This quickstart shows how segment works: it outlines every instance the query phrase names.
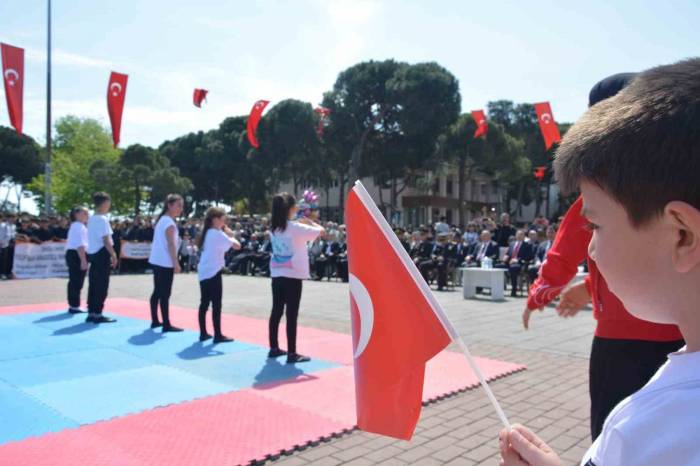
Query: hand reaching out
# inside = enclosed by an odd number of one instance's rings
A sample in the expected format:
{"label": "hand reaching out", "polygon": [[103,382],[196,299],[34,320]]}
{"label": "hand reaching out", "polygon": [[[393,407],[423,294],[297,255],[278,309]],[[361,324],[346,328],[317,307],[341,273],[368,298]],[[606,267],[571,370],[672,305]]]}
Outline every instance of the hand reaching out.
{"label": "hand reaching out", "polygon": [[573,317],[590,302],[590,297],[585,282],[580,282],[568,288],[562,293],[560,302],[556,309],[558,314],[562,317]]}
{"label": "hand reaching out", "polygon": [[526,330],[529,329],[529,325],[530,315],[536,310],[541,311],[539,312],[543,311],[544,307],[541,307],[533,309],[529,309],[527,305],[527,303],[523,312],[522,317],[523,325]]}
{"label": "hand reaching out", "polygon": [[554,451],[534,433],[525,427],[520,425],[514,425],[510,431],[503,429],[499,436],[499,446],[501,454],[500,466],[562,466],[562,462]]}

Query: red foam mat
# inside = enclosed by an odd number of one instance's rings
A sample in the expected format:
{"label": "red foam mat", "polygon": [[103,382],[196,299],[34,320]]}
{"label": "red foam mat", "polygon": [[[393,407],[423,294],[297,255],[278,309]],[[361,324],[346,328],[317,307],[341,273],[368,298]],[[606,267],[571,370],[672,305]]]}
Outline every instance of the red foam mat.
{"label": "red foam mat", "polygon": [[[313,357],[339,363],[341,367],[314,373],[312,377],[274,383],[161,408],[12,443],[0,445],[0,465],[36,465],[145,466],[167,464],[174,466],[199,465],[211,466],[245,464],[287,451],[352,428],[355,423],[355,398],[350,335],[309,328],[299,328],[299,340],[303,352]],[[479,386],[477,378],[461,353],[442,352],[427,364],[423,400],[432,401],[461,390]],[[226,332],[240,341],[261,345],[267,345],[267,321],[229,314],[223,314],[223,324]],[[108,300],[105,311],[127,317],[149,319],[148,302],[118,298]],[[475,358],[486,378],[492,380],[523,369],[523,365],[483,358]],[[194,330],[198,329],[196,311],[179,307],[171,307],[171,317],[177,325]],[[51,304],[0,307],[0,315],[63,309],[63,304]]]}
{"label": "red foam mat", "polygon": [[[321,413],[325,416],[348,425],[354,425],[356,417],[353,367],[345,366],[315,373],[313,379],[301,383],[293,384],[275,383],[252,389],[261,396],[310,411]],[[427,363],[423,397],[425,403],[462,390],[478,387],[479,383],[478,378],[469,366],[463,355],[451,352],[442,352]],[[475,361],[488,381],[522,370],[524,366],[507,362],[476,357]]]}
{"label": "red foam mat", "polygon": [[157,465],[188,466],[193,465],[212,466],[246,464],[253,459],[262,459],[268,454],[275,454],[343,430],[347,426],[304,410],[268,399],[247,391],[239,391],[207,398],[115,419],[57,433],[0,446],[0,464],[41,466],[58,465],[103,465],[128,466]]}

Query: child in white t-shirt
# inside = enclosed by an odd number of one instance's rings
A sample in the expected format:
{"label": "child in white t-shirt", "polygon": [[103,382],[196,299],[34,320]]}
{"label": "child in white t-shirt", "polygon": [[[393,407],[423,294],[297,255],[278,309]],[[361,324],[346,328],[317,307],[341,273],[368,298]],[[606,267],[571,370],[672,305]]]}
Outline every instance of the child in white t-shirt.
{"label": "child in white t-shirt", "polygon": [[[287,363],[308,362],[310,359],[297,353],[296,344],[297,320],[302,288],[302,280],[310,278],[309,269],[308,242],[315,240],[325,229],[308,218],[302,217],[297,221],[293,221],[298,210],[294,196],[286,192],[274,196],[272,204],[271,238],[272,252],[270,263],[270,273],[272,280],[273,305],[269,325],[270,359],[287,354]],[[288,351],[280,350],[278,339],[278,328],[286,307],[286,327]]]}
{"label": "child in white t-shirt", "polygon": [[210,207],[206,213],[203,230],[199,239],[200,259],[198,267],[198,273],[201,295],[199,310],[200,341],[206,341],[212,337],[206,330],[206,313],[211,302],[212,308],[212,316],[214,332],[214,343],[220,343],[234,341],[222,334],[221,322],[222,302],[222,269],[225,264],[225,253],[232,248],[237,250],[241,248],[240,244],[234,237],[234,232],[225,225],[225,213],[223,209],[216,207]]}
{"label": "child in white t-shirt", "polygon": [[69,307],[68,312],[72,314],[76,314],[84,312],[80,309],[80,297],[88,267],[88,263],[86,250],[88,245],[88,234],[86,225],[89,217],[87,209],[82,206],[77,206],[72,208],[69,215],[71,222],[67,237],[66,245],[65,258],[69,273],[69,280],[67,288],[67,298]]}
{"label": "child in white t-shirt", "polygon": [[98,323],[108,323],[115,322],[114,318],[107,317],[102,314],[109,287],[110,270],[117,266],[117,257],[113,247],[112,229],[106,215],[111,207],[111,198],[107,193],[98,192],[93,195],[95,214],[90,217],[87,224],[88,236],[87,252],[90,265],[88,275],[88,316],[85,322]]}
{"label": "child in white t-shirt", "polygon": [[[149,262],[153,269],[154,288],[150,300],[151,320],[152,318],[151,328],[162,327],[162,332],[179,332],[183,330],[171,324],[169,316],[169,299],[171,294],[174,274],[181,272],[177,252],[179,245],[179,233],[175,219],[181,215],[184,207],[183,198],[177,194],[169,194],[164,202],[163,209],[155,227]],[[158,318],[158,306],[161,310],[162,321]]]}
{"label": "child in white t-shirt", "polygon": [[[657,323],[678,325],[687,346],[671,356],[643,388],[618,404],[606,419],[602,432],[586,454],[581,464],[588,466],[667,466],[700,465],[700,271],[700,132],[700,58],[652,69],[640,74],[619,94],[595,105],[568,131],[557,152],[554,171],[564,193],[580,189],[583,199],[583,213],[594,233],[588,250],[611,289],[635,317]],[[562,462],[549,446],[525,427],[516,426],[500,434],[501,465],[560,466]]]}

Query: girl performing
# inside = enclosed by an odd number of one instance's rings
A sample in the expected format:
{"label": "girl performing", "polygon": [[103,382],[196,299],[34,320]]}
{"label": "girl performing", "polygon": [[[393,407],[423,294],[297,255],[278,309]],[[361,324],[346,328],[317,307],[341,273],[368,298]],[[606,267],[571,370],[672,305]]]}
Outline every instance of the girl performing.
{"label": "girl performing", "polygon": [[[270,263],[270,271],[272,279],[272,290],[273,304],[269,324],[269,337],[270,349],[268,357],[273,358],[287,354],[287,363],[308,362],[310,359],[297,353],[296,342],[297,320],[302,289],[302,279],[309,279],[309,261],[307,244],[326,230],[307,217],[302,217],[295,221],[291,221],[296,217],[298,210],[294,196],[287,193],[281,193],[274,196],[272,204],[271,239],[273,250]],[[288,352],[281,350],[278,341],[278,331],[281,318],[286,307],[286,327]]]}
{"label": "girl performing", "polygon": [[223,209],[216,207],[211,207],[207,210],[203,230],[198,241],[198,245],[201,255],[198,267],[198,276],[200,283],[201,298],[199,312],[200,341],[205,341],[211,338],[206,329],[206,313],[211,302],[212,308],[212,316],[214,332],[214,343],[229,342],[233,340],[223,335],[221,327],[222,297],[222,269],[225,264],[225,253],[232,248],[237,250],[241,248],[240,243],[233,237],[234,233],[225,224],[225,213]]}
{"label": "girl performing", "polygon": [[[179,332],[183,330],[172,325],[169,319],[169,300],[171,293],[174,274],[181,271],[177,255],[179,235],[175,219],[180,216],[183,210],[183,200],[181,196],[176,194],[169,194],[166,199],[161,213],[156,224],[149,261],[153,268],[154,289],[150,299],[150,306],[152,321],[151,328],[163,327],[163,332]],[[159,303],[162,316],[162,323],[158,317],[158,307]]]}

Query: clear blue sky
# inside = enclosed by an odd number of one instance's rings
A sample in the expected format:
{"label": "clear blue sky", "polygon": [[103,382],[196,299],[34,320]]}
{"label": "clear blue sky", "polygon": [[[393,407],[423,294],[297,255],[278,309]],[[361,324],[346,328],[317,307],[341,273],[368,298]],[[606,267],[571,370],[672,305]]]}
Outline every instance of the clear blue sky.
{"label": "clear blue sky", "polygon": [[[484,106],[487,101],[502,98],[522,102],[551,101],[557,121],[574,121],[586,108],[588,90],[598,80],[615,72],[634,71],[700,54],[700,1],[440,1],[297,0],[293,1],[54,0],[53,110],[55,117],[67,114],[96,117],[107,124],[106,87],[110,69],[130,75],[122,128],[122,147],[136,142],[154,146],[188,132],[215,128],[225,116],[246,114],[256,99],[265,98],[273,102],[292,97],[317,104],[342,70],[362,60],[392,58],[410,62],[437,61],[456,75],[461,86],[463,112]],[[0,5],[0,40],[26,49],[25,132],[43,142],[45,135],[45,65],[46,5],[44,0],[1,0]],[[193,87],[210,89],[209,104],[200,111],[191,105]],[[0,105],[0,124],[9,125],[4,97]]]}

